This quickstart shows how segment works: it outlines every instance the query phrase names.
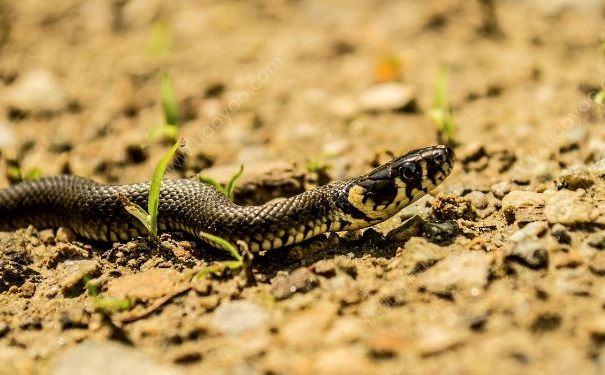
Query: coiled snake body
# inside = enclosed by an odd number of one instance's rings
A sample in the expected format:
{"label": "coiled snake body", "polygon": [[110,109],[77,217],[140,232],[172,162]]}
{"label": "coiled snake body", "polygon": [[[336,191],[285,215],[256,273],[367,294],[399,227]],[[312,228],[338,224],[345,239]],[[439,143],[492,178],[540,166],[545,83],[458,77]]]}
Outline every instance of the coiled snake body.
{"label": "coiled snake body", "polygon": [[[284,200],[257,206],[239,206],[228,200],[225,195],[211,186],[192,179],[166,179],[161,185],[158,225],[161,231],[183,231],[201,239],[200,232],[210,233],[234,242],[240,240],[246,242],[252,251],[268,250],[300,242],[325,232],[353,230],[370,226],[387,219],[434,188],[450,174],[454,157],[453,151],[445,146],[436,146],[412,151],[377,168],[366,175],[321,186]],[[32,225],[39,228],[69,227],[83,237],[94,240],[107,241],[127,240],[146,233],[142,224],[125,210],[117,194],[121,193],[134,203],[146,208],[150,183],[141,183],[126,185],[102,185],[88,179],[72,176],[56,176],[18,184],[0,191],[0,230],[5,231]]]}

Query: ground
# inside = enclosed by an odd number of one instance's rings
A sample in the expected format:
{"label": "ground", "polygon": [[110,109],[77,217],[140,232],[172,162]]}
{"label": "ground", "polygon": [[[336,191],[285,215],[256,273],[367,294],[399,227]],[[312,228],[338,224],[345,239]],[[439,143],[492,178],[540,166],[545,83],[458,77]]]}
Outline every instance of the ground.
{"label": "ground", "polygon": [[[125,373],[235,373],[239,374],[334,373],[597,373],[605,371],[605,181],[605,118],[596,93],[605,89],[605,2],[596,0],[470,1],[261,1],[227,2],[116,0],[64,0],[49,2],[0,0],[0,187],[24,178],[68,172],[113,184],[148,180],[170,142],[150,135],[163,121],[159,84],[162,73],[172,78],[180,110],[179,135],[186,139],[185,163],[169,171],[171,177],[204,173],[224,182],[242,163],[246,171],[235,198],[247,204],[302,191],[325,181],[358,175],[395,154],[438,143],[436,128],[428,116],[440,66],[448,68],[448,98],[456,124],[457,160],[453,174],[432,194],[382,226],[357,233],[326,235],[297,246],[254,256],[249,271],[190,282],[192,272],[228,256],[180,234],[164,235],[159,249],[140,239],[108,245],[76,238],[68,229],[26,228],[0,236],[0,373]],[[132,302],[125,311],[101,311],[99,304],[120,297]],[[91,297],[83,285],[92,278],[102,297]],[[412,215],[402,231],[390,232]]]}

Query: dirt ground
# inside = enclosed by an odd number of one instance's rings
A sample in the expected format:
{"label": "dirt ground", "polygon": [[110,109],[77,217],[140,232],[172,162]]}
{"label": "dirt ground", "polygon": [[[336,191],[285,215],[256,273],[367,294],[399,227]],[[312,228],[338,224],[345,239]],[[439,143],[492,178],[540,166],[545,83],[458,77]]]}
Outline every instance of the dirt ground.
{"label": "dirt ground", "polygon": [[[201,172],[223,181],[243,163],[246,172],[237,192],[238,202],[251,203],[300,192],[324,181],[358,175],[395,154],[437,143],[435,127],[427,116],[440,65],[449,67],[449,98],[456,124],[457,160],[453,174],[431,195],[385,224],[358,233],[334,234],[254,257],[247,283],[243,273],[190,282],[191,271],[228,257],[180,234],[163,235],[159,251],[140,239],[114,244],[93,243],[74,237],[68,229],[26,228],[0,236],[0,373],[102,374],[135,373],[287,374],[544,373],[605,373],[605,109],[594,97],[605,85],[605,2],[597,0],[467,1],[268,1],[58,0],[50,2],[0,0],[0,188],[23,176],[71,173],[114,184],[148,180],[168,143],[148,136],[163,120],[158,88],[162,72],[172,77],[180,109],[180,134],[187,142],[185,165],[171,170],[171,176],[190,176]],[[132,305],[122,311],[99,311],[99,301],[87,293],[83,283],[92,278],[106,300],[126,296]],[[421,216],[395,237],[385,235],[413,214]]]}

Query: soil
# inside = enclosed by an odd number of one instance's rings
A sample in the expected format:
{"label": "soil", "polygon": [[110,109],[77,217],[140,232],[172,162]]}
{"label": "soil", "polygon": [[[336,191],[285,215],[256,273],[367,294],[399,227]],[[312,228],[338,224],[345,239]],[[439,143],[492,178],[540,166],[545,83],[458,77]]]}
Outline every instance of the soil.
{"label": "soil", "polygon": [[[604,37],[605,3],[598,0],[468,1],[261,1],[227,2],[116,0],[59,0],[51,2],[0,0],[0,186],[5,187],[26,175],[70,173],[113,184],[147,180],[170,142],[148,136],[163,121],[159,84],[163,72],[172,78],[180,110],[179,134],[188,142],[183,161],[169,172],[172,177],[206,174],[224,182],[242,163],[246,170],[235,199],[250,204],[298,193],[328,180],[358,175],[393,155],[438,142],[435,127],[428,117],[439,67],[448,66],[449,99],[456,125],[457,161],[452,175],[430,196],[383,225],[356,233],[324,235],[303,244],[255,256],[247,273],[224,274],[191,283],[192,271],[229,257],[181,234],[164,234],[158,248],[141,239],[112,244],[94,243],[75,237],[67,228],[29,228],[0,234],[0,373],[122,373],[119,369],[136,373],[235,373],[239,374],[340,373],[605,373],[605,182],[605,109],[593,97],[605,87]],[[84,285],[91,278],[101,297],[90,296]],[[420,214],[398,231],[390,232],[411,216]]]}

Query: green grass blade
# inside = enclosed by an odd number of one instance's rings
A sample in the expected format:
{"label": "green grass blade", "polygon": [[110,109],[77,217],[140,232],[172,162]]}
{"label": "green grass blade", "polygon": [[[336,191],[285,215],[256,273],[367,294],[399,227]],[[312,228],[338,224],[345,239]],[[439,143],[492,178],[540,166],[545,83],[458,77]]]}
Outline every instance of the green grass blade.
{"label": "green grass blade", "polygon": [[433,108],[439,108],[443,109],[447,107],[447,102],[448,80],[448,72],[446,66],[440,66],[435,87],[433,102]]}
{"label": "green grass blade", "polygon": [[243,262],[243,257],[239,253],[235,246],[228,241],[218,236],[213,235],[205,232],[200,232],[200,236],[214,243],[223,249],[229,252],[233,258],[235,258],[239,262]]}
{"label": "green grass blade", "polygon": [[168,75],[165,74],[161,76],[160,89],[161,101],[165,120],[165,124],[175,126],[177,126],[179,122],[178,113],[178,106],[175,95],[173,86],[172,81]]}
{"label": "green grass blade", "polygon": [[128,212],[133,216],[139,220],[145,227],[149,233],[153,233],[150,224],[150,220],[149,215],[143,208],[136,204],[132,202],[122,193],[118,193],[118,197],[126,210]]}
{"label": "green grass blade", "polygon": [[224,187],[219,183],[213,179],[207,176],[205,176],[201,175],[197,177],[199,181],[207,184],[212,186],[218,190],[226,195],[226,192]]}
{"label": "green grass blade", "polygon": [[160,195],[161,183],[166,170],[177,150],[185,145],[183,140],[174,144],[163,157],[155,168],[149,192],[148,207],[150,232],[155,236],[157,236],[157,221]]}
{"label": "green grass blade", "polygon": [[244,168],[241,164],[239,171],[233,175],[228,183],[225,188],[225,192],[228,198],[232,201],[234,200],[234,192],[237,180],[240,178],[243,173]]}

